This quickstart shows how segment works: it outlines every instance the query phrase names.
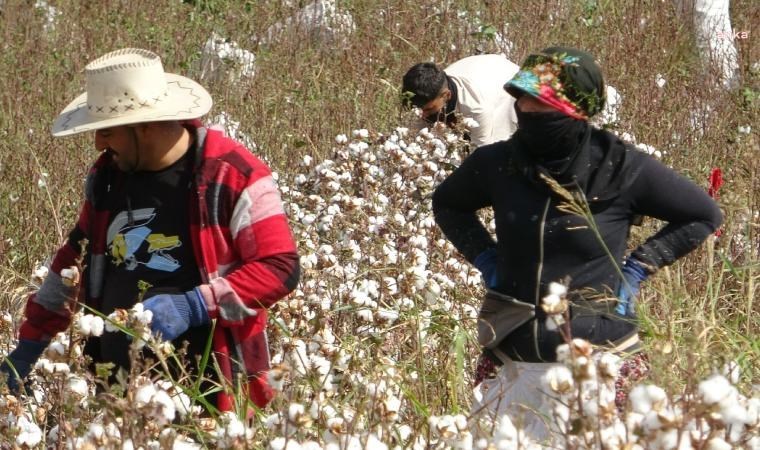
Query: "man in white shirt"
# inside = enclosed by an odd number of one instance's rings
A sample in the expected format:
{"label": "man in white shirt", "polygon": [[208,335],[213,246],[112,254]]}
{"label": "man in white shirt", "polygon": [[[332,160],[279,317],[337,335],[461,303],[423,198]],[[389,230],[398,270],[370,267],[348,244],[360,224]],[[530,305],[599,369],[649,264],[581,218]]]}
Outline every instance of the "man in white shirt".
{"label": "man in white shirt", "polygon": [[422,118],[429,123],[440,121],[450,125],[456,120],[455,113],[461,114],[462,118],[471,118],[479,124],[468,128],[472,146],[477,147],[499,141],[508,139],[517,128],[517,123],[514,107],[514,99],[504,91],[503,87],[517,72],[519,67],[500,54],[486,54],[467,57],[455,62],[442,70],[433,63],[419,63],[410,68],[404,76],[402,89],[407,106],[416,106],[422,110]]}

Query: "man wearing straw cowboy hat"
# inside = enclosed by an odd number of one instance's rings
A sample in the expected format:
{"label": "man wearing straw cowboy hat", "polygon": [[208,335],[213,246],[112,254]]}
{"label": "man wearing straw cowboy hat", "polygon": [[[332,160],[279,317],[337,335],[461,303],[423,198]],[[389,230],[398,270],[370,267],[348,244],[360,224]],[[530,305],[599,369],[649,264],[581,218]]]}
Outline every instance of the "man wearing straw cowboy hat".
{"label": "man wearing straw cowboy hat", "polygon": [[[264,406],[273,394],[267,383],[269,357],[265,332],[267,308],[294,289],[299,277],[298,255],[276,186],[268,167],[242,146],[218,131],[204,129],[197,119],[209,112],[213,100],[204,88],[186,77],[164,72],[160,57],[144,49],[122,49],[107,54],[86,65],[87,90],[64,109],[52,127],[54,137],[94,131],[96,148],[102,152],[88,175],[85,200],[78,221],[65,244],[58,250],[42,287],[28,299],[18,345],[1,368],[8,376],[8,386],[15,390],[54,335],[70,326],[72,305],[77,300],[103,313],[133,306],[141,294],[138,285],[145,281],[151,286],[142,295],[144,308],[153,312],[152,330],[166,340],[189,343],[189,353],[201,354],[212,332],[212,350],[228,386],[241,384],[254,404]],[[128,366],[127,339],[123,333],[107,333],[89,340],[85,351],[96,361],[108,361],[122,367]],[[82,240],[86,239],[81,287],[66,286],[60,270],[77,264]],[[235,398],[227,388],[216,396],[217,408],[231,410]]]}

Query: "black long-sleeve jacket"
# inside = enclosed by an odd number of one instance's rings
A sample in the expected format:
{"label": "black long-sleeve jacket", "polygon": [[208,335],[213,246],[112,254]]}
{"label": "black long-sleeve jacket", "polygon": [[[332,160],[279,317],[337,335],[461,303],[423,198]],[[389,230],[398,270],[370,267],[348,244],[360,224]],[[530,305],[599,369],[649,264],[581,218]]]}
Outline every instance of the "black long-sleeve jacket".
{"label": "black long-sleeve jacket", "polygon": [[[454,246],[471,262],[486,249],[496,246],[498,257],[498,290],[519,299],[539,305],[549,283],[570,278],[570,292],[613,296],[621,282],[618,269],[626,254],[630,227],[639,214],[667,222],[657,233],[635,248],[631,254],[652,270],[668,265],[694,249],[722,223],[722,215],[716,203],[698,186],[650,156],[628,147],[626,157],[636,169],[629,172],[629,187],[611,200],[600,202],[589,201],[596,228],[603,242],[583,217],[560,211],[557,207],[561,199],[546,189],[540,189],[517,170],[513,161],[511,140],[478,148],[436,190],[432,199],[436,222]],[[560,338],[557,334],[533,329],[533,325],[527,323],[507,338],[502,347],[510,357],[531,361],[552,360]],[[600,314],[591,322],[572,319],[573,336],[607,341],[631,332],[636,326],[629,321],[622,321],[612,313],[613,304],[608,313]],[[477,217],[476,210],[493,207],[496,229],[495,241]],[[591,143],[604,138],[605,131],[593,130]],[[576,305],[584,304],[582,300],[599,296],[575,295]],[[538,307],[539,324],[544,317]],[[537,336],[538,345],[528,344]]]}

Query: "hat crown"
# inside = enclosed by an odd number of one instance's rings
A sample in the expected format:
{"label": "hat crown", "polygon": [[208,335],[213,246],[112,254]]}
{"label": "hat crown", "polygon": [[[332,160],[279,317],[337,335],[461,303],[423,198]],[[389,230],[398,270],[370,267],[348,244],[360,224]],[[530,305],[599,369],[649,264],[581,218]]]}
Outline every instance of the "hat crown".
{"label": "hat crown", "polygon": [[109,53],[93,61],[87,65],[85,70],[87,82],[87,105],[88,111],[93,117],[106,118],[112,118],[134,113],[140,110],[157,108],[168,94],[167,82],[160,56],[146,50],[128,48]]}

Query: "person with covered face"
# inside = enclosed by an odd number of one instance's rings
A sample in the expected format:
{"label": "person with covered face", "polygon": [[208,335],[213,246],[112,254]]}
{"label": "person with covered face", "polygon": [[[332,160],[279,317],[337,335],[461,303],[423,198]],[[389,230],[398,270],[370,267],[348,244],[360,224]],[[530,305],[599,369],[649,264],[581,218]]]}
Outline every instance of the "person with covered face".
{"label": "person with covered face", "polygon": [[439,122],[452,125],[457,121],[457,114],[464,118],[470,118],[477,122],[477,126],[471,126],[468,133],[471,145],[477,147],[510,138],[517,126],[513,105],[514,99],[503,90],[503,86],[520,68],[501,54],[486,54],[467,57],[457,61],[443,69],[430,62],[414,64],[403,77],[402,96],[404,105],[418,107],[421,111],[421,120],[417,125],[418,129]]}
{"label": "person with covered face", "polygon": [[[571,48],[553,47],[528,56],[517,74],[503,86],[514,99],[518,127],[511,139],[482,147],[472,154],[437,187],[432,200],[436,222],[460,253],[481,271],[487,288],[508,302],[489,304],[489,317],[501,317],[479,328],[479,340],[484,349],[484,365],[499,365],[498,376],[482,382],[481,391],[499,391],[499,397],[488,409],[516,408],[519,403],[538,409],[542,397],[537,384],[542,374],[557,361],[557,347],[564,342],[561,330],[549,325],[540,301],[549,293],[550,282],[566,283],[571,336],[620,354],[632,354],[638,347],[638,331],[634,303],[640,284],[658,270],[697,248],[722,222],[721,210],[701,187],[611,133],[591,126],[588,121],[605,106],[605,87],[601,70],[590,53]],[[664,226],[641,243],[629,243],[630,228],[643,215],[664,221]],[[565,209],[567,192],[586,203],[593,221]],[[515,314],[499,316],[499,309],[513,300],[530,312],[521,323],[514,323]],[[477,211],[492,207],[495,221],[495,240],[478,218]],[[545,430],[537,415],[532,422],[540,436]]]}

